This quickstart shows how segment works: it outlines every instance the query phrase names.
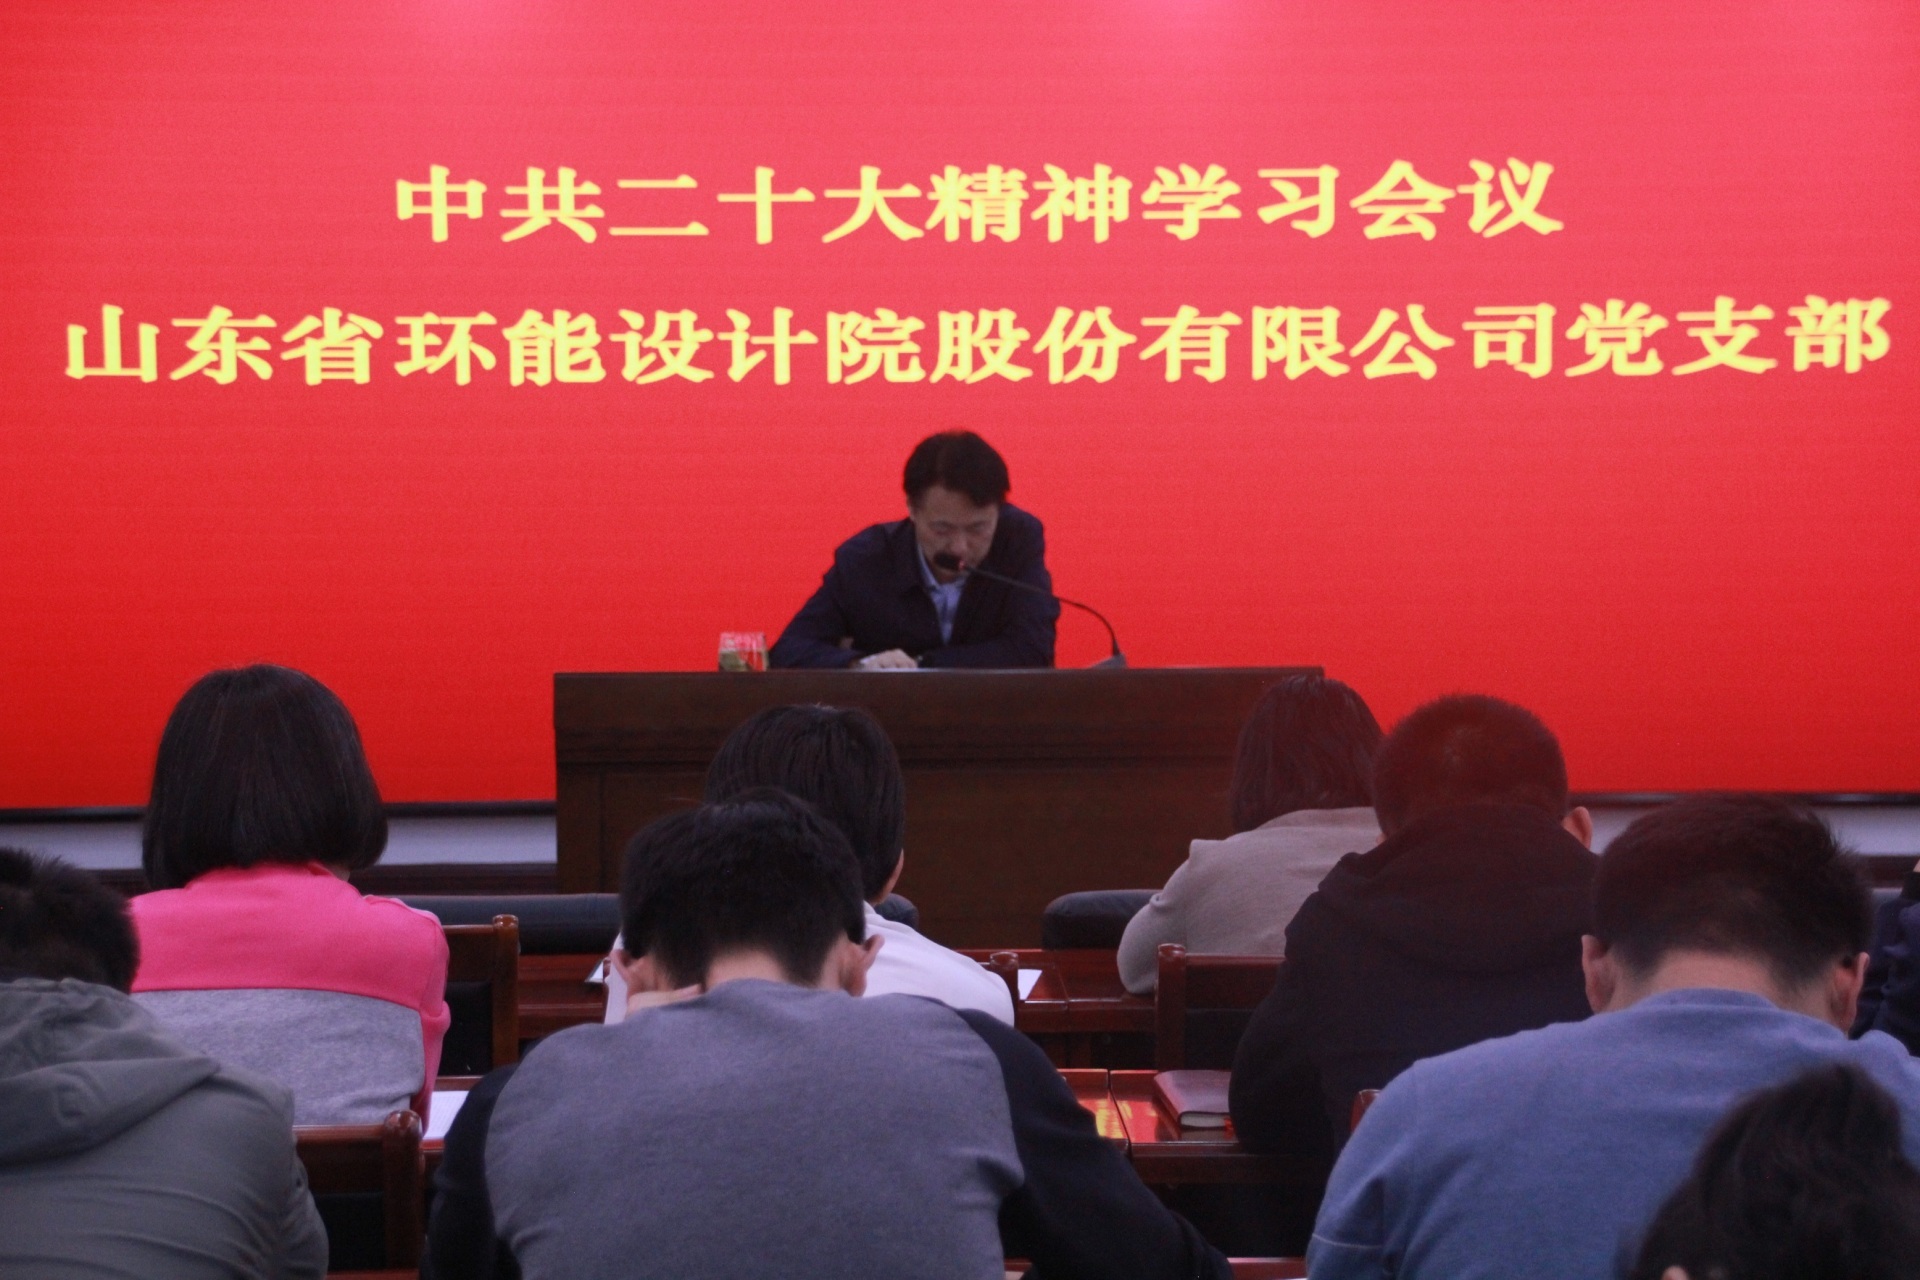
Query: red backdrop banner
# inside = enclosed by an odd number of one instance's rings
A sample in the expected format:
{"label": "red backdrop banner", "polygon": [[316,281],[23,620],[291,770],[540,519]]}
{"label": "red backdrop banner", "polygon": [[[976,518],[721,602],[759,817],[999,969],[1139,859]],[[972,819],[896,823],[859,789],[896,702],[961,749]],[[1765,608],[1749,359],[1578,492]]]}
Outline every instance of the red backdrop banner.
{"label": "red backdrop banner", "polygon": [[[1057,586],[1107,609],[1136,665],[1318,663],[1358,687],[1386,721],[1439,692],[1483,689],[1533,706],[1563,735],[1577,787],[1919,790],[1915,565],[1920,365],[1912,342],[1920,10],[1904,0],[1609,5],[1161,0],[964,5],[336,0],[330,4],[10,4],[3,38],[0,341],[6,500],[0,504],[0,807],[137,802],[170,702],[209,666],[268,659],[313,671],[354,708],[390,799],[481,799],[551,795],[550,675],[557,670],[710,668],[721,631],[779,631],[846,535],[902,511],[898,469],[916,438],[947,425],[979,429],[1009,458],[1016,501],[1046,520]],[[1097,623],[1062,619],[1062,664],[1101,657]]]}

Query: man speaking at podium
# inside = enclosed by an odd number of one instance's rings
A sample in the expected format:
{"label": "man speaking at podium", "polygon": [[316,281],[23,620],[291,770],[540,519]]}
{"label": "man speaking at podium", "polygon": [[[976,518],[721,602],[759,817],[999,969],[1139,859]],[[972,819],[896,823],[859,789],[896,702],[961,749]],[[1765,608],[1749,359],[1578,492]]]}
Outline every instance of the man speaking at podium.
{"label": "man speaking at podium", "polygon": [[[768,655],[772,667],[907,669],[918,667],[1024,668],[1053,666],[1058,603],[1052,598],[1041,521],[1004,501],[1011,485],[1004,459],[974,432],[953,430],[927,437],[912,450],[903,475],[909,518],[870,526],[840,545],[821,585],[790,622]],[[976,567],[1017,581],[1030,591],[969,572]]]}

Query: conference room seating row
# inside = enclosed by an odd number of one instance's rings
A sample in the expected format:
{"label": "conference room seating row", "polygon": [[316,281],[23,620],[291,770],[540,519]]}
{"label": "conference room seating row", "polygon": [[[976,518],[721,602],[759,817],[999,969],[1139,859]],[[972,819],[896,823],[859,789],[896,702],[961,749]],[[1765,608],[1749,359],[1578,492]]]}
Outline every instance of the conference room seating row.
{"label": "conference room seating row", "polygon": [[[1015,999],[1016,1023],[1047,1048],[1102,1133],[1122,1148],[1144,1181],[1163,1190],[1192,1185],[1260,1185],[1316,1191],[1327,1170],[1309,1162],[1246,1153],[1227,1129],[1184,1128],[1155,1099],[1155,1070],[1227,1066],[1250,1011],[1270,992],[1282,962],[1274,957],[1189,956],[1178,944],[1161,947],[1157,996],[1133,996],[1120,987],[1112,951],[1023,949],[969,952],[1006,980]],[[449,946],[448,1001],[453,1012],[436,1093],[463,1092],[490,1068],[518,1060],[524,1044],[568,1026],[601,1021],[606,988],[592,980],[618,926],[614,895],[555,895],[542,897],[410,899],[441,918]],[[417,1115],[396,1111],[383,1125],[300,1127],[299,1150],[316,1195],[379,1202],[379,1228],[388,1267],[418,1267],[428,1184],[443,1142],[425,1138]],[[1095,1054],[1104,1037],[1144,1038],[1152,1047],[1151,1070],[1116,1070],[1072,1062]],[[1236,1262],[1236,1275],[1268,1278],[1303,1274],[1296,1259],[1244,1259]]]}
{"label": "conference room seating row", "polygon": [[[1228,1131],[1215,1128],[1185,1128],[1156,1101],[1153,1072],[1068,1068],[1062,1075],[1103,1136],[1123,1151],[1144,1182],[1161,1187],[1196,1184],[1316,1187],[1327,1171],[1313,1162],[1278,1156],[1257,1156],[1240,1149]],[[442,1139],[424,1139],[420,1119],[411,1111],[398,1111],[376,1126],[296,1126],[296,1145],[315,1196],[378,1198],[383,1267],[417,1269],[423,1251],[426,1191],[444,1149]],[[1304,1274],[1297,1259],[1247,1259],[1236,1263],[1236,1276],[1273,1277]],[[448,1090],[471,1088],[473,1078],[441,1078],[435,1110],[456,1100]],[[338,1275],[399,1274],[403,1272],[352,1271]],[[1356,1105],[1356,1124],[1365,1106]]]}
{"label": "conference room seating row", "polygon": [[[1227,1068],[1251,1012],[1273,985],[1280,963],[1272,957],[1186,956],[1183,947],[1163,946],[1156,997],[1134,996],[1120,982],[1113,950],[1093,948],[979,949],[965,951],[1008,981],[1015,1000],[1016,1025],[1036,1041],[1059,1067],[1145,1068]],[[553,895],[407,897],[402,899],[441,918],[444,926],[486,925],[510,915],[518,930],[517,961],[500,979],[511,982],[512,999],[479,960],[450,974],[448,999],[454,1018],[443,1051],[443,1075],[480,1074],[501,1062],[514,1061],[525,1044],[570,1026],[602,1020],[606,988],[592,980],[620,928],[616,894]],[[918,911],[897,895],[882,906],[883,913],[911,924]],[[1876,905],[1894,896],[1895,890],[1876,890]]]}
{"label": "conference room seating row", "polygon": [[[1227,1068],[1252,1011],[1273,987],[1281,963],[1276,957],[1191,956],[1176,943],[1161,947],[1157,993],[1151,997],[1133,996],[1120,984],[1113,951],[1017,949],[967,951],[1006,981],[1014,1001],[1016,1025],[1044,1047],[1059,1067]],[[448,940],[450,957],[447,999],[453,1016],[442,1053],[442,1075],[475,1075],[518,1058],[525,1044],[569,1026],[602,1020],[606,990],[595,978],[613,938],[606,919],[587,916],[604,904],[525,898],[511,902],[432,900]],[[546,920],[498,912],[482,923],[465,921],[503,905],[547,914]]]}

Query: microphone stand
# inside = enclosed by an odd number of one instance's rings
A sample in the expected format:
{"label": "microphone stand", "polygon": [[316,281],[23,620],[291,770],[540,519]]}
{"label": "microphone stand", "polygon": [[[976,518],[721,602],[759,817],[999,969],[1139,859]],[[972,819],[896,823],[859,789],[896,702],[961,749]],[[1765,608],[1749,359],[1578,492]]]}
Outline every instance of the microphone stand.
{"label": "microphone stand", "polygon": [[1061,596],[1054,592],[980,566],[966,567],[960,558],[949,553],[941,553],[932,558],[933,566],[948,571],[962,570],[1031,593],[1038,594],[1085,611],[1100,621],[1109,635],[1111,653],[1108,657],[1093,664],[1093,668],[1124,668],[1129,664],[1118,643],[1114,629],[1106,617],[1090,605]]}

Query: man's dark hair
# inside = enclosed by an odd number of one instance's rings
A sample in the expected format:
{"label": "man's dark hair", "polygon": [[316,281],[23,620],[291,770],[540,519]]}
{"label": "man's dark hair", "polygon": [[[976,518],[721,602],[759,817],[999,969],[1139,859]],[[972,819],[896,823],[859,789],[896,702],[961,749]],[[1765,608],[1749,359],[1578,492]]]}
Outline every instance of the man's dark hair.
{"label": "man's dark hair", "polygon": [[62,861],[0,846],[0,973],[57,980],[71,978],[130,991],[138,965],[138,940],[123,898],[85,871]]}
{"label": "man's dark hair", "polygon": [[864,896],[871,901],[882,895],[900,862],[905,824],[904,783],[896,751],[881,726],[864,710],[816,705],[795,705],[764,709],[737,727],[722,744],[708,771],[703,797],[709,802],[723,801],[754,787],[776,787],[808,802],[842,831],[858,859]]}
{"label": "man's dark hair", "polygon": [[1670,1267],[1681,1266],[1693,1280],[1806,1280],[1813,1277],[1844,1277],[1848,1280],[1892,1280],[1920,1275],[1920,1173],[1903,1155],[1901,1112],[1891,1097],[1855,1066],[1832,1065],[1814,1069],[1785,1085],[1755,1094],[1732,1111],[1706,1140],[1689,1177],[1668,1199],[1649,1229],[1629,1280],[1660,1280]]}
{"label": "man's dark hair", "polygon": [[950,430],[927,437],[916,446],[908,458],[902,483],[909,503],[917,506],[926,491],[937,485],[966,496],[973,505],[983,507],[1004,503],[1011,484],[1005,461],[982,437],[970,431]]}
{"label": "man's dark hair", "polygon": [[1250,714],[1239,736],[1230,796],[1232,827],[1242,833],[1295,810],[1358,807],[1372,804],[1371,776],[1374,754],[1382,739],[1379,724],[1361,697],[1345,683],[1321,676],[1303,675],[1285,678],[1266,692]]}
{"label": "man's dark hair", "polygon": [[1383,830],[1390,833],[1433,810],[1464,804],[1516,804],[1534,807],[1559,821],[1569,810],[1566,766],[1556,737],[1537,716],[1518,706],[1489,696],[1460,694],[1443,697],[1416,709],[1396,725],[1378,748],[1373,770],[1373,802]]}
{"label": "man's dark hair", "polygon": [[142,859],[148,883],[155,889],[175,888],[210,870],[272,862],[318,862],[355,871],[375,864],[386,846],[388,831],[383,806],[353,719],[341,701],[320,682],[299,671],[269,664],[213,671],[196,682],[174,708],[161,737],[143,830]]}
{"label": "man's dark hair", "polygon": [[804,801],[772,788],[760,788],[655,821],[636,835],[626,848],[621,891],[623,942],[629,954],[649,956],[675,988],[704,982],[716,956],[745,949],[773,954],[790,982],[813,983],[837,940],[865,941],[865,921],[858,866],[843,834]]}
{"label": "man's dark hair", "polygon": [[1681,799],[1637,819],[1605,849],[1593,883],[1593,933],[1630,972],[1649,974],[1671,951],[1698,951],[1763,960],[1783,987],[1800,989],[1866,949],[1871,933],[1871,894],[1857,861],[1814,813],[1781,799],[1755,795],[1706,795]]}

